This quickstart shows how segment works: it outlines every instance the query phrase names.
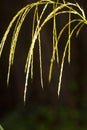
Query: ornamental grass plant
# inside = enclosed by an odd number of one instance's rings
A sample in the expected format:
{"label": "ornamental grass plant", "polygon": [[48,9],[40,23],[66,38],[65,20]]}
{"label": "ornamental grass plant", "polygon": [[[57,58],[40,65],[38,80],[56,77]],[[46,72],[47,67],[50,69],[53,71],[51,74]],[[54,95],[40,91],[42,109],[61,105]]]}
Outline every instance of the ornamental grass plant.
{"label": "ornamental grass plant", "polygon": [[[24,102],[26,102],[26,95],[28,83],[29,75],[30,75],[32,81],[33,79],[33,72],[34,68],[33,67],[34,58],[35,45],[38,44],[39,50],[39,58],[40,76],[40,80],[42,88],[44,89],[43,70],[42,51],[42,45],[43,43],[41,37],[41,33],[48,22],[52,21],[52,45],[53,47],[50,60],[49,73],[47,79],[48,77],[48,82],[50,82],[52,78],[52,75],[54,63],[56,61],[59,67],[60,64],[60,68],[58,72],[59,73],[58,82],[58,95],[59,97],[61,85],[63,73],[65,58],[67,56],[67,60],[70,65],[71,59],[71,39],[74,35],[73,34],[77,35],[75,36],[77,37],[83,26],[87,24],[87,20],[84,11],[77,2],[71,3],[73,2],[67,2],[64,0],[55,0],[57,1],[49,0],[39,0],[39,1],[32,3],[27,4],[27,5],[17,12],[17,14],[13,17],[6,30],[0,44],[0,58],[1,56],[8,36],[9,37],[10,30],[13,29],[13,32],[11,41],[11,45],[9,55],[9,61],[7,77],[7,83],[9,86],[9,78],[12,65],[13,66],[15,54],[16,47],[18,42],[19,34],[21,32],[23,24],[24,23],[26,18],[30,13],[33,9],[32,22],[32,27],[31,34],[32,32],[31,38],[31,42],[29,45],[29,50],[27,55],[26,60],[24,71],[26,76],[25,77],[24,99]],[[59,23],[57,21],[57,17],[60,15],[64,15],[68,17],[68,19],[64,26],[63,25],[60,31],[59,31],[57,27]],[[59,54],[59,52],[60,40],[67,29],[67,39],[64,44],[65,45],[63,49],[62,47],[63,52],[61,57]],[[46,14],[46,12],[50,7],[51,11]],[[68,57],[67,54],[67,52],[68,53]]]}

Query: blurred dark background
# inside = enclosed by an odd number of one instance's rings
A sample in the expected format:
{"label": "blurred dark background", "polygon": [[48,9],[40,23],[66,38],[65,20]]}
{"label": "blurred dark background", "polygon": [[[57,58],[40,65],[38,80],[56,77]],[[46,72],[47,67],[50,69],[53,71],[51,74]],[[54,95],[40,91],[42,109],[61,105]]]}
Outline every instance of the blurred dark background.
{"label": "blurred dark background", "polygon": [[[87,85],[87,39],[86,37],[87,33],[87,27],[85,26],[81,31],[78,37],[79,38],[73,37],[71,43],[71,61],[70,66],[66,61],[65,63],[61,89],[60,96],[57,96],[58,72],[59,67],[55,62],[54,64],[52,80],[49,85],[47,77],[48,76],[50,60],[52,52],[52,35],[51,31],[52,27],[52,21],[43,29],[41,37],[42,39],[42,49],[44,82],[44,91],[41,87],[40,82],[39,68],[38,49],[38,45],[35,46],[34,59],[34,77],[33,81],[29,80],[28,90],[27,94],[26,105],[24,106],[23,100],[23,96],[24,84],[25,80],[24,67],[26,60],[27,54],[31,41],[32,11],[26,19],[21,30],[18,41],[15,56],[15,60],[11,70],[11,74],[10,78],[9,87],[7,87],[6,76],[7,76],[8,62],[10,46],[12,33],[12,29],[9,35],[3,51],[2,56],[0,59],[0,122],[4,127],[7,130],[15,129],[20,130],[36,129],[47,130],[52,129],[69,130],[76,129],[86,130],[87,128]],[[27,4],[31,2],[35,2],[36,1],[22,0],[17,0],[13,1],[9,0],[1,0],[0,3],[0,41],[8,25],[12,18],[17,12],[19,10]],[[82,1],[78,0],[77,1],[81,6],[84,10],[87,17],[87,4],[86,0]],[[66,21],[66,16],[58,18],[58,24],[60,28]],[[60,56],[63,50],[65,39],[63,39],[67,36],[64,36],[60,44]],[[76,2],[72,0],[71,2]]]}

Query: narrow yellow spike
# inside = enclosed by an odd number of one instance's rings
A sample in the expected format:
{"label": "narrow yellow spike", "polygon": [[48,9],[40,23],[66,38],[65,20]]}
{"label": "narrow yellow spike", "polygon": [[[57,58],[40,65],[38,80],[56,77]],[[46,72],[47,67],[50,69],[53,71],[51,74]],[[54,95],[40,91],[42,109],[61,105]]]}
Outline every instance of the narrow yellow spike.
{"label": "narrow yellow spike", "polygon": [[[70,63],[70,53],[71,45],[70,36],[71,28],[71,24],[70,24],[69,25],[68,30],[69,43],[68,48],[68,63]],[[71,20],[71,13],[69,13],[69,22],[70,23]]]}
{"label": "narrow yellow spike", "polygon": [[[42,57],[41,46],[41,42],[40,33],[39,31],[38,37],[39,49],[39,56],[40,68],[40,78],[42,89],[43,87],[43,78],[42,65]],[[38,11],[37,12],[37,24],[39,19]]]}
{"label": "narrow yellow spike", "polygon": [[[28,85],[28,77],[29,77],[30,65],[31,64],[31,59],[32,59],[33,51],[37,37],[38,38],[38,35],[41,34],[38,31],[39,30],[39,25],[42,18],[42,17],[48,5],[48,4],[45,5],[43,9],[37,23],[37,26],[36,26],[35,32],[34,32],[34,35],[32,39],[32,42],[28,53],[27,60],[26,60],[25,70],[26,70],[25,89],[24,89],[24,103],[26,98],[26,90],[27,90],[27,85]],[[40,63],[40,64],[42,64]],[[41,81],[41,82],[43,82]],[[41,68],[40,68],[41,69]],[[42,78],[42,77],[41,77]],[[42,80],[42,79],[41,79]]]}
{"label": "narrow yellow spike", "polygon": [[[61,65],[59,78],[58,89],[58,95],[59,97],[61,87],[61,83],[63,71],[65,58],[67,49],[69,44],[69,37],[68,39],[65,46],[63,53]],[[82,25],[82,21],[80,21],[72,30],[70,34],[70,39],[77,28],[78,28],[81,23]]]}
{"label": "narrow yellow spike", "polygon": [[11,66],[13,64],[15,51],[16,46],[19,33],[22,25],[24,21],[26,16],[30,10],[30,7],[29,9],[27,8],[23,13],[22,15],[21,13],[17,22],[13,33],[11,45],[9,57],[9,61],[8,72],[7,79],[7,83],[9,83],[9,79]]}

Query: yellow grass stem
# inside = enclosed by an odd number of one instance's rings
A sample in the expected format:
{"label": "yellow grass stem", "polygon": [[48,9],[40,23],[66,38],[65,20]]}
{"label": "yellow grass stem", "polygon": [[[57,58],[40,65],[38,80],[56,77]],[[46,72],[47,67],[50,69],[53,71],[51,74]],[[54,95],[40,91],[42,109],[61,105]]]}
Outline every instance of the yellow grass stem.
{"label": "yellow grass stem", "polygon": [[25,19],[25,18],[29,12],[31,8],[27,8],[23,13],[22,16],[20,13],[20,15],[17,22],[13,33],[11,45],[9,57],[9,64],[8,68],[7,81],[7,85],[9,83],[9,79],[11,66],[13,64],[15,51],[16,46],[19,33],[22,25]]}
{"label": "yellow grass stem", "polygon": [[[31,58],[32,56],[35,43],[36,40],[38,36],[38,33],[37,33],[41,19],[48,5],[49,4],[46,4],[43,9],[38,21],[35,31],[32,41],[28,54],[25,67],[26,69],[26,76],[25,83],[24,96],[24,103],[26,100],[26,95],[28,83],[29,71],[30,70]],[[39,33],[40,35],[40,32]]]}
{"label": "yellow grass stem", "polygon": [[[68,39],[64,49],[62,59],[61,65],[59,78],[58,89],[58,97],[60,93],[61,83],[63,71],[65,58],[67,49],[69,42],[70,39],[68,37]],[[83,21],[80,21],[73,29],[70,34],[70,38],[71,38],[76,29],[78,28],[80,24],[82,24]]]}
{"label": "yellow grass stem", "polygon": [[[40,34],[39,32],[38,38],[39,50],[39,56],[40,68],[40,78],[42,89],[43,87],[43,78],[42,65],[42,53],[41,49],[42,51],[41,46],[41,41]],[[40,11],[37,11],[37,24],[39,20],[39,16],[38,12]]]}
{"label": "yellow grass stem", "polygon": [[[71,24],[70,24],[69,25],[68,30],[69,43],[68,48],[68,63],[70,63],[70,53],[71,45],[70,36],[71,28]],[[71,20],[71,13],[69,13],[69,22],[70,23]]]}

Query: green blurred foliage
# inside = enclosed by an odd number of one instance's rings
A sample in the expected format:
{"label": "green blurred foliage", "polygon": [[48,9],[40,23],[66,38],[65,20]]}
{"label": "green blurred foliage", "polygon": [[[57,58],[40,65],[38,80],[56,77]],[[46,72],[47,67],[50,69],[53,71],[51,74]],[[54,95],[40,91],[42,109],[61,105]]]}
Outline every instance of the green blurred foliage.
{"label": "green blurred foliage", "polygon": [[71,109],[63,106],[59,106],[58,108],[54,108],[50,107],[40,106],[35,105],[31,107],[30,107],[26,110],[20,110],[20,109],[12,113],[2,120],[1,122],[4,127],[5,130],[36,130],[86,130],[87,128],[87,114],[86,110],[80,111],[75,109]]}

